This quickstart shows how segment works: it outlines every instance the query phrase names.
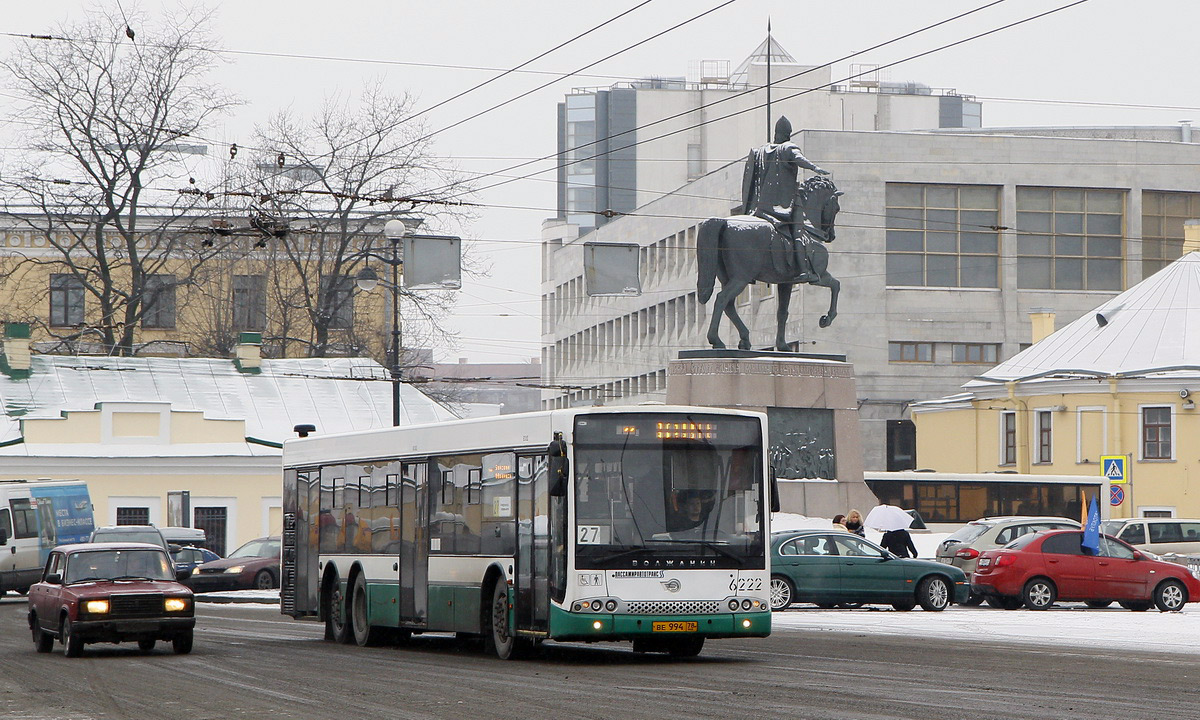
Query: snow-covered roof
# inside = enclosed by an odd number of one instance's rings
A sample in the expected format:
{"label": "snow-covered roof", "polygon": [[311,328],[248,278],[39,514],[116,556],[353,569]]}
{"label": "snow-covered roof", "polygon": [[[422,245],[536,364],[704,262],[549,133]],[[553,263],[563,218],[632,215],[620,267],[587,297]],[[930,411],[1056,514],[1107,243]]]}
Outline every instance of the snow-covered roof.
{"label": "snow-covered roof", "polygon": [[1200,252],[1191,252],[1124,292],[963,386],[969,389],[1001,382],[1052,377],[1128,377],[1176,371],[1200,372]]}
{"label": "snow-covered roof", "polygon": [[[323,434],[388,427],[392,417],[391,383],[384,368],[368,358],[263,359],[259,373],[240,371],[231,359],[143,357],[89,357],[34,355],[29,373],[0,374],[0,443],[21,437],[20,418],[58,418],[63,411],[95,409],[97,402],[169,402],[174,410],[201,410],[208,419],[244,419],[247,437],[279,443],[292,436],[294,424],[311,423]],[[401,422],[408,425],[454,419],[454,414],[411,385],[401,385]]]}

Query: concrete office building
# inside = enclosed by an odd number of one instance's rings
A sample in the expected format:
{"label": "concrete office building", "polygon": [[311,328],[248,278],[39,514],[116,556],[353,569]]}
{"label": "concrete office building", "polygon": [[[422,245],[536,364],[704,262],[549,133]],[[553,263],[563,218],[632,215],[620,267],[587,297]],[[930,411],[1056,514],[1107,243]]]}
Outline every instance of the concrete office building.
{"label": "concrete office building", "polygon": [[580,88],[558,105],[558,218],[580,226],[583,233],[610,220],[602,212],[628,213],[728,163],[731,159],[745,157],[748,147],[769,139],[764,110],[758,108],[766,104],[767,59],[770,55],[773,116],[787,115],[796,129],[889,130],[972,127],[981,126],[981,103],[952,89],[931,88],[921,83],[889,81],[869,65],[851,65],[848,79],[834,76],[830,67],[802,65],[770,37],[732,72],[728,60],[693,61],[688,77],[643,79],[602,88]]}
{"label": "concrete office building", "polygon": [[[920,467],[908,405],[956,393],[962,384],[1031,344],[1031,316],[1054,317],[1060,328],[1162,268],[1182,253],[1184,220],[1200,216],[1196,170],[1200,149],[1187,126],[1158,128],[965,129],[920,131],[808,130],[795,136],[808,158],[830,171],[843,192],[836,241],[830,245],[830,271],[843,282],[839,314],[831,328],[819,329],[817,319],[829,303],[827,290],[806,285],[794,292],[786,337],[801,351],[844,354],[855,367],[867,471]],[[641,204],[630,216],[617,218],[590,233],[585,226],[552,219],[543,225],[543,363],[546,384],[566,389],[545,394],[546,407],[665,399],[666,365],[682,349],[706,347],[707,311],[697,303],[694,255],[698,222],[710,216],[726,216],[739,204],[743,166],[739,158],[668,194]],[[583,245],[586,241],[638,244],[644,292],[638,297],[587,297],[584,280]],[[754,347],[769,347],[774,337],[775,309],[773,286],[752,285],[736,305],[751,328]],[[761,141],[761,131],[740,136],[745,148]],[[721,332],[732,348],[735,337],[727,321]]]}

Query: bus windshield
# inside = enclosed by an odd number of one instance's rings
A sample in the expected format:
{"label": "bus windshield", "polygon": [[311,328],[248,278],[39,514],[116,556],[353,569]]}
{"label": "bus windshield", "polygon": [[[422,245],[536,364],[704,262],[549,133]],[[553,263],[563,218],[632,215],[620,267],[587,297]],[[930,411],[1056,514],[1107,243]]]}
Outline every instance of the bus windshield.
{"label": "bus windshield", "polygon": [[576,566],[580,569],[619,568],[726,568],[761,569],[764,565],[762,518],[763,509],[762,464],[763,441],[760,423],[754,418],[704,414],[634,413],[577,416],[575,428],[575,525]]}

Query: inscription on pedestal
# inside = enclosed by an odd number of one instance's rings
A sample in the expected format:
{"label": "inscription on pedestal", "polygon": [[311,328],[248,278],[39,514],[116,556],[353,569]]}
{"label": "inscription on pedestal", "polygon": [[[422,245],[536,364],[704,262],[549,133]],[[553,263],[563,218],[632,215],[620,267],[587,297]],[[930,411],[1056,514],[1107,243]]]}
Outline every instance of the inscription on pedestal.
{"label": "inscription on pedestal", "polygon": [[842,364],[790,362],[720,361],[700,361],[683,360],[669,362],[668,375],[690,376],[703,375],[764,375],[798,377],[833,378],[852,378],[852,369],[850,365]]}

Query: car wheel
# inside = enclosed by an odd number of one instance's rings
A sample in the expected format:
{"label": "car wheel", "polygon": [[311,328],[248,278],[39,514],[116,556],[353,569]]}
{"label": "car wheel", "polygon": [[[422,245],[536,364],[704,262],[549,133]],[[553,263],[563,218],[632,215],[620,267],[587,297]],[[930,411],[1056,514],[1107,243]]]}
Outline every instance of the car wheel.
{"label": "car wheel", "polygon": [[174,637],[172,641],[172,648],[175,654],[187,654],[192,651],[194,638],[193,631],[188,631],[185,633]]}
{"label": "car wheel", "polygon": [[930,575],[920,581],[917,591],[917,599],[923,610],[928,611],[941,611],[950,605],[951,593],[949,585],[944,577],[937,575]]}
{"label": "car wheel", "polygon": [[138,643],[139,650],[144,653],[151,653],[155,647],[158,638],[150,637],[146,637],[144,638],[139,638]]}
{"label": "car wheel", "polygon": [[1109,600],[1092,600],[1085,603],[1087,607],[1095,609],[1101,609],[1107,607],[1111,605],[1113,601]]}
{"label": "car wheel", "polygon": [[261,590],[276,588],[275,580],[269,570],[261,570],[254,576],[253,588]]}
{"label": "car wheel", "polygon": [[350,599],[350,621],[355,641],[359,646],[378,645],[382,631],[369,625],[368,598],[366,587],[365,577],[361,572],[355,576],[352,593]]}
{"label": "car wheel", "polygon": [[971,592],[966,600],[962,604],[966,606],[978,606],[984,602],[985,598],[983,595],[977,593]]}
{"label": "car wheel", "polygon": [[916,602],[907,601],[903,602],[892,603],[892,607],[896,610],[905,612],[913,610],[916,606]]}
{"label": "car wheel", "polygon": [[31,625],[32,637],[37,652],[42,653],[48,653],[53,650],[54,637],[44,632],[36,615],[31,615],[30,621]]}
{"label": "car wheel", "polygon": [[64,649],[65,656],[70,658],[79,657],[82,653],[84,644],[83,638],[74,631],[73,624],[68,617],[64,616],[61,627],[60,636]]}
{"label": "car wheel", "polygon": [[1131,611],[1138,612],[1142,612],[1147,610],[1152,606],[1152,602],[1134,601],[1120,601],[1119,604],[1123,607]]}
{"label": "car wheel", "polygon": [[781,610],[791,605],[795,594],[793,586],[790,580],[785,577],[777,575],[772,575],[770,582],[770,604],[772,610]]}
{"label": "car wheel", "polygon": [[1180,611],[1189,600],[1186,588],[1177,580],[1171,579],[1160,583],[1154,591],[1153,600],[1158,609],[1163,612]]}
{"label": "car wheel", "polygon": [[325,639],[340,643],[348,644],[354,639],[348,619],[348,610],[340,582],[333,580],[324,594]]}
{"label": "car wheel", "polygon": [[1034,578],[1026,583],[1022,593],[1022,599],[1025,606],[1032,610],[1045,610],[1053,605],[1057,597],[1057,592],[1053,582],[1045,578]]}

